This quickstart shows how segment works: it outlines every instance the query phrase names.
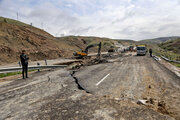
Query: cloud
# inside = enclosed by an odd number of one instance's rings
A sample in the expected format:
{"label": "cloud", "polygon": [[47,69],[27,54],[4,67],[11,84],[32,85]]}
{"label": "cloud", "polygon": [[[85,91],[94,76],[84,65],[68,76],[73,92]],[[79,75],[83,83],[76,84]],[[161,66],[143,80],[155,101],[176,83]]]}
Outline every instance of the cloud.
{"label": "cloud", "polygon": [[70,30],[72,31],[69,32],[75,35],[84,34],[88,32],[88,31],[94,27],[90,26],[89,27],[83,28],[81,27]]}
{"label": "cloud", "polygon": [[65,6],[70,7],[74,6],[71,4],[66,4]]}
{"label": "cloud", "polygon": [[123,39],[121,38],[140,40],[138,39],[152,38],[162,36],[176,36],[180,35],[180,33],[178,33],[180,24],[180,16],[178,16],[180,13],[180,4],[179,0],[110,0],[60,0],[12,0],[0,0],[0,16],[9,17],[15,19],[18,11],[20,20],[27,23],[33,23],[33,25],[41,28],[41,24],[43,23],[43,28],[48,32],[54,35],[60,35],[66,33],[66,35],[84,35],[114,38]]}

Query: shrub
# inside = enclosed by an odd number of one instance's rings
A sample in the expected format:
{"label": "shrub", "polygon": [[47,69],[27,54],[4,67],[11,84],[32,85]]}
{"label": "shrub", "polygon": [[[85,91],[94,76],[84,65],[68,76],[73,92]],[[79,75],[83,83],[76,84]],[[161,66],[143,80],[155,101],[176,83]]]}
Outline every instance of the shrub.
{"label": "shrub", "polygon": [[5,19],[4,17],[4,22],[7,23],[6,17]]}

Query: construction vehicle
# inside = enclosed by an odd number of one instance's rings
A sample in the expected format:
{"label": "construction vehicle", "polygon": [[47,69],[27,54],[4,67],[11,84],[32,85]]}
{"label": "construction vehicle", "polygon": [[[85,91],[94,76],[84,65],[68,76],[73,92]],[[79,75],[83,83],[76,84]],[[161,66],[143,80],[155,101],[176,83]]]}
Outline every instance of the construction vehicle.
{"label": "construction vehicle", "polygon": [[81,59],[88,56],[88,51],[90,48],[98,46],[99,48],[98,47],[98,52],[97,56],[100,56],[101,52],[101,47],[102,43],[101,42],[98,44],[92,44],[87,46],[84,51],[80,52],[76,52],[72,54],[76,57],[76,58]]}
{"label": "construction vehicle", "polygon": [[136,47],[137,55],[146,55],[147,50],[146,45],[137,45]]}
{"label": "construction vehicle", "polygon": [[134,46],[129,46],[129,51],[132,52],[134,51]]}
{"label": "construction vehicle", "polygon": [[108,49],[108,53],[112,53],[116,51],[115,50],[114,46],[111,46],[109,50]]}

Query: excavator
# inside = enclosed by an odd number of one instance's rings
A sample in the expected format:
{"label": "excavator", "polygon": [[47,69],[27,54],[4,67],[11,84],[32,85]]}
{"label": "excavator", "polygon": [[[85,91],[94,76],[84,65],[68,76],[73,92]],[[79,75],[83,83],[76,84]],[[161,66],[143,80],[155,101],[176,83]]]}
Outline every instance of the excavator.
{"label": "excavator", "polygon": [[93,47],[98,46],[99,48],[98,47],[98,52],[97,56],[100,56],[101,52],[101,48],[102,44],[101,42],[98,44],[92,44],[87,46],[84,51],[80,52],[76,52],[72,54],[78,59],[81,59],[87,57],[88,55],[88,50]]}

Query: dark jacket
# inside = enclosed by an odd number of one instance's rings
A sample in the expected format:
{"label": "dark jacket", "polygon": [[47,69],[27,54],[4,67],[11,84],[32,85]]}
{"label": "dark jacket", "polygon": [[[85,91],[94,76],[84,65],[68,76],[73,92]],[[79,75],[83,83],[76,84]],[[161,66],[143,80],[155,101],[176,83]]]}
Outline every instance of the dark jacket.
{"label": "dark jacket", "polygon": [[149,49],[149,53],[152,53],[152,49]]}
{"label": "dark jacket", "polygon": [[21,54],[20,57],[22,66],[23,65],[27,65],[28,63],[29,57],[25,54]]}

